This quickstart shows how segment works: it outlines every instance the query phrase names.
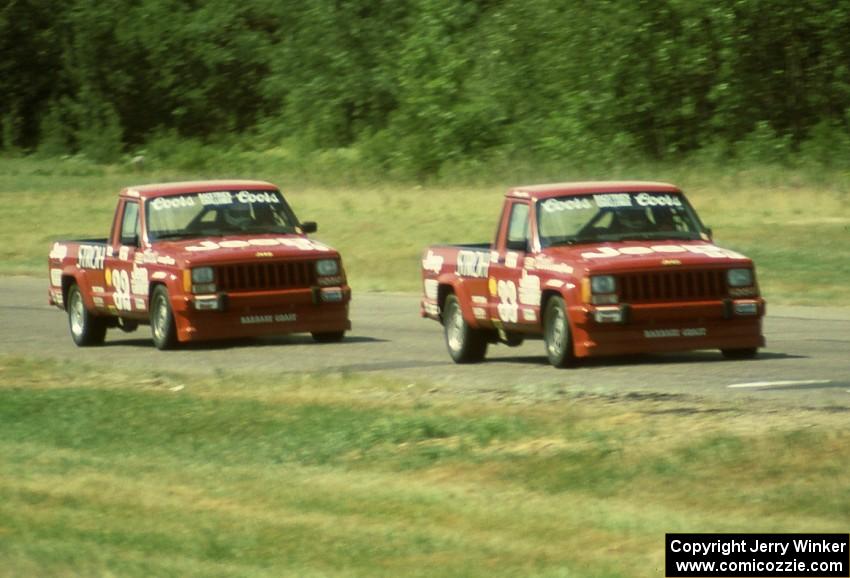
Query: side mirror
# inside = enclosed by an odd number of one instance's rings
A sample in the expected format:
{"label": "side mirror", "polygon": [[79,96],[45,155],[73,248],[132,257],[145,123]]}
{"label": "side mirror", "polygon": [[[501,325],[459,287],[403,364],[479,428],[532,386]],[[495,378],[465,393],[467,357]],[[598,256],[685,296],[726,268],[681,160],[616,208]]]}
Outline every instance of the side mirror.
{"label": "side mirror", "polygon": [[703,231],[703,235],[706,236],[709,241],[713,238],[713,231],[711,227],[704,227]]}
{"label": "side mirror", "polygon": [[309,233],[314,233],[318,231],[318,226],[316,222],[311,221],[307,221],[300,224],[301,231],[306,234]]}

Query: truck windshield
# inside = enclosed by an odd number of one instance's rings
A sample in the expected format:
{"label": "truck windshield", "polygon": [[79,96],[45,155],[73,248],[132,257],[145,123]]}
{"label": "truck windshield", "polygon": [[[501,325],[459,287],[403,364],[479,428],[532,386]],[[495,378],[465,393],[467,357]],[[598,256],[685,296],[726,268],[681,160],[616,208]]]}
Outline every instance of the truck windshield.
{"label": "truck windshield", "polygon": [[145,202],[146,220],[149,239],[153,241],[170,239],[241,234],[283,234],[295,232],[297,221],[293,213],[278,191],[251,191],[243,190],[192,193],[154,198]]}
{"label": "truck windshield", "polygon": [[657,192],[630,192],[564,196],[545,199],[537,204],[538,227],[541,245],[545,247],[562,244],[633,240],[684,239],[699,239],[704,227],[683,195]]}

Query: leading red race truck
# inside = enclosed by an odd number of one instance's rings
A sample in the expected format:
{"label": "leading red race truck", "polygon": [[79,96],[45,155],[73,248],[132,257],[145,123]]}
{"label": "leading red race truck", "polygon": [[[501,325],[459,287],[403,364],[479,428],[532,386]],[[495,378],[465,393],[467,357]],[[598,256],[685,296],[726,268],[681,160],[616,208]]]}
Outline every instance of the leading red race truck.
{"label": "leading red race truck", "polygon": [[493,244],[438,245],[427,248],[422,257],[423,294],[420,315],[441,322],[449,354],[456,363],[481,362],[490,343],[520,344],[526,338],[543,338],[547,357],[553,366],[564,367],[583,357],[718,348],[726,358],[752,358],[765,343],[761,327],[766,305],[759,291],[753,262],[745,256],[717,246],[680,189],[670,184],[649,182],[588,182],[515,187],[507,193]]}
{"label": "leading red race truck", "polygon": [[310,332],[317,342],[340,341],[350,326],[348,307],[351,295],[339,252],[306,236],[318,229],[315,222],[300,222],[276,186],[268,182],[232,180],[173,183],[128,187],[120,192],[109,238],[54,242],[49,255],[49,303],[67,311],[71,337],[79,347],[102,344],[109,327],[130,331],[149,323],[155,347],[169,350],[182,342],[303,332]]}

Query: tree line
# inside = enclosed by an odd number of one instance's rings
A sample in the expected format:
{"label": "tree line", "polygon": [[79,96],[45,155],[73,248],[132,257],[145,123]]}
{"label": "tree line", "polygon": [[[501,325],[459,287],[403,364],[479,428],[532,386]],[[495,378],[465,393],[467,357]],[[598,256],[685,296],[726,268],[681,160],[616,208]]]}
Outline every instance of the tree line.
{"label": "tree line", "polygon": [[850,143],[850,3],[838,0],[277,0],[6,0],[0,12],[0,118],[3,148],[59,154],[80,152],[107,161],[162,135],[211,142],[226,140],[261,146],[290,141],[308,149],[355,147],[372,161],[425,174],[456,160],[522,157],[544,159],[672,159],[701,152],[723,158],[746,148],[772,162],[803,149],[827,162],[849,162]]}

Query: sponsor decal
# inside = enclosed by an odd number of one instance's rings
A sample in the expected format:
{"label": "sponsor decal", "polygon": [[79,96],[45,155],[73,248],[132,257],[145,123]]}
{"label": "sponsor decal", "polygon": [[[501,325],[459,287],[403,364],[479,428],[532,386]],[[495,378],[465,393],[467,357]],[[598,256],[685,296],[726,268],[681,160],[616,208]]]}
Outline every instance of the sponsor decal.
{"label": "sponsor decal", "polygon": [[597,194],[593,196],[595,202],[598,208],[603,208],[632,207],[632,199],[630,194],[626,193],[615,193],[613,194]]}
{"label": "sponsor decal", "polygon": [[183,195],[185,196],[159,197],[155,198],[150,204],[151,208],[156,211],[159,211],[167,209],[174,209],[186,207],[191,207],[195,206],[195,200],[194,196]]}
{"label": "sponsor decal", "polygon": [[129,247],[127,246],[121,246],[119,250],[119,259],[125,261],[129,260]]}
{"label": "sponsor decal", "polygon": [[680,329],[676,328],[668,329],[660,329],[644,330],[644,336],[651,339],[656,338],[690,337],[701,337],[707,335],[707,331],[706,328],[698,327],[696,328],[688,328]]}
{"label": "sponsor decal", "polygon": [[281,202],[278,196],[266,191],[241,191],[236,194],[237,200],[241,203],[247,204],[250,203],[256,203],[277,204]]}
{"label": "sponsor decal", "polygon": [[537,315],[535,311],[531,309],[524,309],[522,310],[523,318],[524,320],[533,322],[537,320]]}
{"label": "sponsor decal", "polygon": [[232,204],[233,201],[231,193],[227,191],[217,192],[199,193],[198,197],[203,206],[226,205]]}
{"label": "sponsor decal", "polygon": [[490,256],[490,260],[491,264],[497,264],[499,261],[499,255],[498,251],[491,251]]}
{"label": "sponsor decal", "polygon": [[92,298],[95,305],[99,307],[103,307],[104,305],[104,299],[101,297],[97,296],[93,296]]}
{"label": "sponsor decal", "polygon": [[49,259],[59,260],[63,260],[67,255],[68,247],[65,245],[57,242],[53,244],[51,251],[49,254]]}
{"label": "sponsor decal", "polygon": [[486,319],[486,311],[484,308],[478,307],[473,307],[472,310],[473,311],[473,315],[476,319],[480,319],[482,320]]}
{"label": "sponsor decal", "polygon": [[422,266],[423,270],[432,272],[436,274],[440,274],[444,260],[442,256],[434,254],[432,250],[429,250],[427,254],[422,261]]}
{"label": "sponsor decal", "polygon": [[166,278],[167,274],[166,272],[162,271],[158,271],[156,272],[155,272],[151,275],[152,279],[160,280]]}
{"label": "sponsor decal", "polygon": [[[92,289],[93,293],[104,293],[105,291],[105,289],[101,286],[92,286]],[[107,270],[107,274],[109,271],[110,270]]]}
{"label": "sponsor decal", "polygon": [[548,213],[564,211],[569,211],[581,209],[592,209],[593,206],[589,199],[582,197],[575,198],[551,198],[541,203],[541,208]]}
{"label": "sponsor decal", "polygon": [[523,267],[526,269],[533,270],[536,266],[536,262],[535,258],[531,257],[526,257],[524,260]]}
{"label": "sponsor decal", "polygon": [[507,280],[498,280],[498,289],[499,303],[497,308],[500,319],[505,322],[512,323],[516,323],[518,319],[517,286],[513,281]]}
{"label": "sponsor decal", "polygon": [[62,273],[62,269],[50,269],[50,275],[51,285],[55,287],[61,287]]}
{"label": "sponsor decal", "polygon": [[144,311],[146,309],[144,299],[140,298],[135,298],[135,303],[136,309],[140,311]]}
{"label": "sponsor decal", "polygon": [[488,281],[488,287],[489,293],[492,297],[493,296],[497,295],[497,282],[495,278],[490,278]]}
{"label": "sponsor decal", "polygon": [[565,263],[556,262],[550,259],[538,258],[535,264],[538,270],[568,275],[573,273],[573,268]]}
{"label": "sponsor decal", "polygon": [[473,303],[480,304],[487,304],[487,298],[484,296],[482,296],[475,295],[471,297]]}
{"label": "sponsor decal", "polygon": [[157,257],[156,262],[160,264],[167,265],[175,265],[177,261],[173,258],[169,256],[159,256],[161,257]]}
{"label": "sponsor decal", "polygon": [[154,211],[196,206],[196,199],[203,205],[227,205],[237,202],[244,204],[258,203],[265,204],[278,204],[282,201],[278,196],[267,191],[251,191],[243,190],[234,195],[226,191],[203,193],[195,195],[189,195],[158,197],[149,203]]}
{"label": "sponsor decal", "polygon": [[663,194],[651,194],[643,192],[635,196],[635,200],[637,204],[644,207],[649,206],[681,207],[682,203],[680,199],[677,195]]}
{"label": "sponsor decal", "polygon": [[258,258],[270,258],[274,256],[273,252],[269,251],[258,251],[260,252],[255,252],[255,257]]}
{"label": "sponsor decal", "polygon": [[431,300],[436,300],[438,296],[438,290],[439,284],[437,280],[431,279],[426,279],[424,282],[424,289],[426,297]]}
{"label": "sponsor decal", "polygon": [[635,247],[625,247],[620,249],[620,253],[626,255],[642,255],[651,254],[655,252],[649,247],[637,246]]}
{"label": "sponsor decal", "polygon": [[682,262],[678,259],[663,259],[660,263],[664,266],[677,266],[682,264]]}
{"label": "sponsor decal", "polygon": [[535,275],[528,275],[527,271],[523,270],[519,285],[519,304],[528,305],[539,307],[541,299],[541,291],[540,278]]}
{"label": "sponsor decal", "polygon": [[[689,253],[701,255],[715,259],[742,259],[745,257],[738,253],[712,245],[683,245],[667,244],[665,245],[656,245],[645,247],[625,247],[620,249],[616,249],[611,247],[601,247],[594,251],[590,251],[582,253],[582,257],[586,259],[612,258],[622,255],[644,255],[654,253],[668,254],[671,253]],[[542,268],[538,262],[538,269]]]}
{"label": "sponsor decal", "polygon": [[563,280],[555,279],[551,279],[547,281],[545,285],[548,287],[560,288],[564,285],[564,281]]}
{"label": "sponsor decal", "polygon": [[462,250],[458,252],[456,270],[458,275],[468,277],[483,278],[488,276],[490,261],[488,253]]}
{"label": "sponsor decal", "polygon": [[506,254],[505,263],[506,267],[513,268],[517,267],[518,254],[514,252],[509,252]]}
{"label": "sponsor decal", "polygon": [[80,245],[78,249],[77,259],[77,263],[80,268],[89,269],[103,270],[106,254],[106,247],[94,245]]}
{"label": "sponsor decal", "polygon": [[242,248],[252,246],[285,246],[299,249],[305,251],[331,251],[329,247],[320,242],[302,238],[289,239],[285,238],[259,238],[261,239],[238,240],[223,241],[219,243],[207,240],[203,241],[197,245],[188,246],[186,250],[192,252],[200,252],[213,251],[225,248]]}
{"label": "sponsor decal", "polygon": [[295,322],[297,318],[296,313],[288,313],[286,314],[276,314],[254,315],[240,316],[240,324],[259,324],[274,323]]}
{"label": "sponsor decal", "polygon": [[113,257],[114,253],[113,247],[112,246],[108,246],[107,249],[107,253],[106,253],[108,257]]}
{"label": "sponsor decal", "polygon": [[122,311],[132,311],[131,287],[129,271],[116,269],[107,274],[108,282],[112,285],[113,289],[112,297],[115,309]]}
{"label": "sponsor decal", "polygon": [[148,292],[149,281],[148,270],[143,267],[134,266],[131,274],[130,291],[135,294],[144,295]]}

